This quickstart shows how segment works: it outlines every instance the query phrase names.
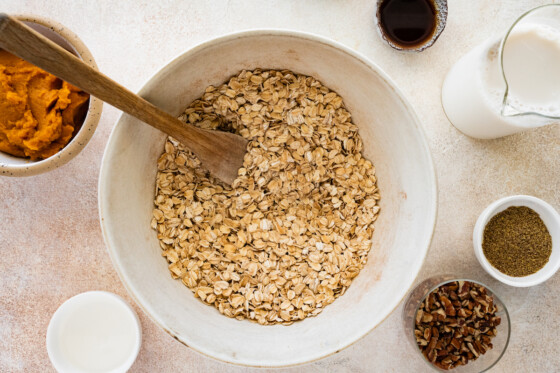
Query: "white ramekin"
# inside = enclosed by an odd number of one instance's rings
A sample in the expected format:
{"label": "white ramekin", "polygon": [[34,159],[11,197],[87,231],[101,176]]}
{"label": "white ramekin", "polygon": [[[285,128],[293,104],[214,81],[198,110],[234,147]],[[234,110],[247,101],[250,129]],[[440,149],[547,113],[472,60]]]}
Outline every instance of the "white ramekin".
{"label": "white ramekin", "polygon": [[[554,275],[560,267],[560,216],[556,210],[548,203],[535,197],[524,195],[516,195],[503,198],[496,201],[489,205],[480,215],[475,225],[473,233],[473,243],[475,254],[482,267],[492,276],[496,279],[508,285],[518,287],[527,287],[537,285],[547,280]],[[514,277],[506,275],[491,265],[484,255],[482,245],[484,229],[491,218],[502,211],[512,206],[526,206],[537,212],[547,228],[552,238],[552,252],[548,262],[544,267],[537,272],[531,275],[522,277]]]}
{"label": "white ramekin", "polygon": [[[123,299],[119,296],[110,292],[102,291],[89,291],[74,296],[63,303],[56,311],[53,315],[47,329],[46,340],[46,345],[49,358],[55,369],[60,373],[86,373],[86,371],[75,365],[62,351],[59,334],[62,328],[67,325],[68,319],[80,311],[80,307],[91,307],[97,304],[109,304],[113,307],[124,309],[124,314],[133,326],[133,335],[130,335],[134,342],[133,348],[129,355],[118,366],[105,373],[126,373],[134,363],[139,352],[142,340],[141,325],[137,315],[133,308]],[[110,336],[108,334],[107,338],[114,338],[116,335]]]}

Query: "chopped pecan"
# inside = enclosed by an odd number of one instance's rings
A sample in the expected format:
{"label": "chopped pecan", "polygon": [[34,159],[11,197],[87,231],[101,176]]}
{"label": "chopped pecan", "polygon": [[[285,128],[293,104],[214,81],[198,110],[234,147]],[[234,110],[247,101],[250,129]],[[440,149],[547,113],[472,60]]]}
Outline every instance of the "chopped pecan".
{"label": "chopped pecan", "polygon": [[428,327],[424,329],[423,338],[427,340],[430,340],[432,333],[431,334],[431,329],[432,328]]}
{"label": "chopped pecan", "polygon": [[471,316],[472,312],[472,311],[469,310],[464,308],[460,308],[457,312],[457,316],[464,318]]}
{"label": "chopped pecan", "polygon": [[469,295],[470,286],[470,282],[460,281],[459,282],[459,290],[458,294],[459,298],[463,299]]}
{"label": "chopped pecan", "polygon": [[433,312],[432,311],[432,316],[438,320],[438,321],[442,321],[445,319],[446,315],[446,313],[443,308],[438,308],[438,309]]}
{"label": "chopped pecan", "polygon": [[491,341],[497,332],[496,328],[502,320],[496,314],[498,308],[494,303],[492,296],[488,295],[486,289],[478,284],[465,281],[457,281],[448,283],[431,292],[420,306],[416,316],[416,326],[415,335],[417,343],[426,359],[439,368],[448,370],[475,360],[493,347]]}
{"label": "chopped pecan", "polygon": [[435,318],[429,313],[424,313],[422,317],[422,323],[430,323]]}
{"label": "chopped pecan", "polygon": [[442,302],[445,312],[446,316],[454,316],[456,315],[456,311],[450,300],[445,296],[441,295],[443,296],[440,296],[440,301]]}
{"label": "chopped pecan", "polygon": [[461,343],[459,339],[455,338],[453,338],[450,343],[456,350],[459,350],[461,346]]}
{"label": "chopped pecan", "polygon": [[429,312],[432,309],[436,307],[434,307],[435,301],[435,294],[431,293],[430,294],[427,299],[426,306],[427,306],[426,310]]}
{"label": "chopped pecan", "polygon": [[419,309],[416,314],[416,324],[419,324],[422,319],[423,314],[423,310]]}

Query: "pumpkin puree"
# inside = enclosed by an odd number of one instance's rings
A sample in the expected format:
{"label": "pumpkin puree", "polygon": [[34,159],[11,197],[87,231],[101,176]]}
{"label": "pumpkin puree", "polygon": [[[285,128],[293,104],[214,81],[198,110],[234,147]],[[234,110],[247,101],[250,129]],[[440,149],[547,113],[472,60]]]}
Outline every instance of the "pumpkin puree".
{"label": "pumpkin puree", "polygon": [[3,50],[0,50],[0,151],[20,157],[28,157],[33,160],[47,158],[55,154],[67,144],[71,138],[77,125],[81,125],[86,113],[89,95],[76,87],[57,78],[51,74]]}

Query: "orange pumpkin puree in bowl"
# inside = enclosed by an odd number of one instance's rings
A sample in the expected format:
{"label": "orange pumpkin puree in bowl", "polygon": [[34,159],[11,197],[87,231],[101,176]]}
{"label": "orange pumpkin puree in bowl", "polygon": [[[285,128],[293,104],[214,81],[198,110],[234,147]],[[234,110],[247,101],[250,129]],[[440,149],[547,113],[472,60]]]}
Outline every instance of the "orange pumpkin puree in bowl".
{"label": "orange pumpkin puree in bowl", "polygon": [[45,159],[55,154],[67,144],[82,123],[87,112],[89,95],[76,87],[3,50],[0,50],[0,151],[19,157],[27,157],[33,160]]}

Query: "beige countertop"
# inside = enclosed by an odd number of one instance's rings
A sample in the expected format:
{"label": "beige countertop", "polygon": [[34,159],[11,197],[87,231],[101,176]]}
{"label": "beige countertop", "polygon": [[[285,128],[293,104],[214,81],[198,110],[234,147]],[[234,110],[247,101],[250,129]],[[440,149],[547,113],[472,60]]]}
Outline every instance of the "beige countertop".
{"label": "beige countertop", "polygon": [[[495,285],[476,260],[471,243],[472,230],[478,214],[495,199],[512,194],[528,194],[544,199],[560,211],[560,129],[557,125],[493,141],[478,141],[463,136],[447,121],[440,103],[440,88],[446,72],[458,58],[487,37],[501,33],[524,11],[551,1],[531,0],[450,0],[447,27],[435,45],[421,54],[404,54],[394,51],[382,43],[373,25],[375,0],[257,1],[83,1],[1,0],[1,11],[12,13],[32,13],[57,20],[78,34],[94,55],[101,71],[135,91],[157,70],[172,58],[197,43],[229,32],[252,28],[277,27],[313,32],[339,41],[369,57],[392,77],[415,108],[424,126],[435,163],[439,185],[438,219],[431,247],[417,282],[434,274],[455,273]],[[117,293],[133,304],[141,320],[144,338],[141,351],[131,372],[244,372],[257,370],[223,364],[190,350],[161,330],[135,305],[122,286],[106,251],[98,221],[97,200],[97,181],[102,154],[109,134],[121,112],[106,104],[98,129],[88,147],[66,166],[44,175],[20,179],[0,178],[0,372],[53,372],[45,347],[45,334],[51,315],[63,301],[78,293],[90,290],[107,290]],[[497,286],[496,292],[504,297],[512,315],[512,339],[504,357],[493,370],[497,372],[528,371],[548,372],[560,370],[560,274],[543,284],[530,289],[516,289]],[[338,354],[308,365],[270,372],[420,372],[429,370],[403,338],[399,307],[387,320],[364,338]]]}

